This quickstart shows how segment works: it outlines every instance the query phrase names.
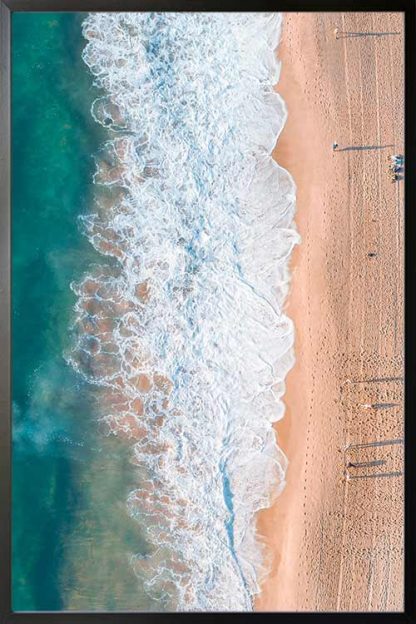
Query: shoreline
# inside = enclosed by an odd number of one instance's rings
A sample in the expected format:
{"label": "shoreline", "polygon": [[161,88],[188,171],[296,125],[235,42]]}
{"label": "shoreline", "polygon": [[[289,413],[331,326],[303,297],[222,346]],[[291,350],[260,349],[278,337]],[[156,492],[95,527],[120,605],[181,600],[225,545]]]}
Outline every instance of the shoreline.
{"label": "shoreline", "polygon": [[[403,184],[389,182],[386,159],[389,153],[403,153],[403,27],[400,14],[285,13],[282,38],[276,53],[282,62],[280,79],[275,88],[287,103],[288,117],[273,154],[276,161],[292,175],[297,186],[296,224],[302,240],[291,256],[292,281],[285,311],[295,324],[295,364],[286,378],[285,415],[275,426],[278,444],[289,459],[286,487],[272,507],[258,514],[258,533],[263,539],[271,569],[256,600],[255,611],[398,611],[402,609],[403,567],[403,482],[401,477],[377,478],[374,467],[360,480],[346,479],[346,465],[357,447],[347,450],[349,445],[364,444],[377,439],[403,439],[403,385],[391,381],[363,384],[353,380],[398,377],[403,376],[403,274],[401,265],[403,258]],[[366,460],[384,461],[392,474],[400,473],[403,461],[402,444],[378,446]],[[346,32],[402,33],[396,36],[334,38],[335,26]],[[377,410],[362,407],[387,398],[396,406],[383,411],[383,420]],[[332,152],[332,141],[340,143],[339,151]]]}

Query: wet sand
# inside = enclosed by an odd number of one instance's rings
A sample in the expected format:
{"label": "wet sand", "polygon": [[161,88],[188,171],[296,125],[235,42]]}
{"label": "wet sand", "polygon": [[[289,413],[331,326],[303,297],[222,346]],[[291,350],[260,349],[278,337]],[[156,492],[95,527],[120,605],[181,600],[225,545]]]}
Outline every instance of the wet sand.
{"label": "wet sand", "polygon": [[[403,405],[403,268],[404,182],[391,183],[387,160],[388,154],[403,153],[403,65],[403,17],[397,13],[332,13],[328,14],[286,13],[279,55],[283,63],[278,89],[288,105],[289,118],[275,151],[276,160],[292,173],[298,188],[297,225],[303,241],[292,256],[293,279],[287,311],[296,324],[296,363],[287,380],[285,419],[276,425],[279,443],[290,459],[286,487],[272,508],[259,514],[258,528],[271,558],[271,571],[264,582],[255,609],[271,611],[400,611],[403,607]],[[348,33],[335,40],[334,27]],[[333,153],[332,142],[339,142],[339,149]]]}

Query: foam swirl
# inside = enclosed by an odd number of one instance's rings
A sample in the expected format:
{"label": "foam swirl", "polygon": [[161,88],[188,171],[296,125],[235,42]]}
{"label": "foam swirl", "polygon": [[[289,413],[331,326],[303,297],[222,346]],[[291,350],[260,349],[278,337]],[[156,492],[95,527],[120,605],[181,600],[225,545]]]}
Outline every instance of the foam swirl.
{"label": "foam swirl", "polygon": [[286,459],[276,443],[272,424],[283,416],[284,377],[293,363],[293,324],[281,310],[289,284],[288,257],[299,238],[294,227],[295,189],[291,176],[271,159],[271,152],[288,114],[281,98],[272,90],[281,70],[273,52],[280,36],[280,14],[101,13],[88,15],[83,24],[83,33],[88,42],[82,55],[103,95],[91,107],[95,120],[109,129],[108,139],[97,158],[95,210],[81,219],[91,243],[107,258],[72,288],[77,294],[74,347],[67,359],[86,379],[102,388],[101,418],[109,432],[131,439],[134,461],[146,470],[146,478],[127,500],[130,513],[145,527],[153,550],[149,556],[135,556],[131,562],[147,590],[161,600],[162,608],[182,610],[250,610],[265,568],[262,547],[256,535],[256,511],[269,505],[284,485]]}

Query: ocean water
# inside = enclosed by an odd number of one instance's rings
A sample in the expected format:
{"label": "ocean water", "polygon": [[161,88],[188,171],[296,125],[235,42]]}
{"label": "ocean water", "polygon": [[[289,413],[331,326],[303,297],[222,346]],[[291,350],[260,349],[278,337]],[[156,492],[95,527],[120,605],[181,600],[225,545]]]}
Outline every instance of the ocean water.
{"label": "ocean water", "polygon": [[97,610],[101,611],[250,610],[266,566],[265,551],[256,534],[256,511],[271,504],[284,485],[286,459],[276,444],[272,424],[283,416],[284,377],[293,363],[293,325],[282,311],[289,284],[288,257],[298,237],[294,227],[295,187],[289,174],[272,161],[270,154],[287,116],[285,105],[273,90],[280,68],[273,52],[280,36],[280,14],[133,14],[13,13],[13,115],[12,283],[13,295],[13,610]]}
{"label": "ocean water", "polygon": [[12,308],[13,364],[12,369],[13,419],[12,595],[13,609],[23,611],[74,609],[88,610],[147,609],[156,607],[139,585],[129,562],[131,554],[146,551],[147,546],[140,527],[128,515],[124,502],[137,481],[130,460],[130,449],[119,441],[101,435],[97,424],[95,388],[85,382],[65,361],[64,354],[73,341],[69,330],[76,298],[69,286],[73,279],[81,278],[91,264],[102,260],[82,232],[77,217],[90,211],[93,197],[94,154],[106,136],[90,116],[90,106],[99,93],[92,86],[91,76],[81,57],[85,42],[82,36],[84,13],[15,13],[12,18],[12,95],[13,99],[12,140]]}
{"label": "ocean water", "polygon": [[[73,272],[70,282],[74,300],[69,339],[61,351],[85,392],[94,397],[93,407],[83,419],[97,422],[97,445],[109,444],[130,456],[131,481],[123,480],[124,502],[111,510],[113,519],[126,514],[141,537],[141,548],[116,543],[126,555],[123,575],[135,572],[137,587],[136,607],[163,610],[250,610],[266,569],[264,548],[256,533],[257,510],[269,506],[284,486],[287,459],[277,445],[272,424],[283,417],[284,378],[293,364],[294,326],[283,310],[290,279],[288,261],[294,245],[300,240],[293,224],[296,190],[290,174],[273,161],[270,155],[287,117],[285,103],[273,90],[281,68],[274,54],[280,35],[282,15],[262,13],[195,13],[88,14],[81,24],[86,44],[81,54],[97,93],[89,108],[103,139],[93,152],[95,167],[89,208],[72,210],[96,255],[86,270]],[[69,605],[82,604],[83,593],[72,593]],[[65,552],[77,569],[73,547]],[[88,568],[81,574],[90,578],[95,572]],[[122,598],[113,601],[117,608],[123,608]]]}

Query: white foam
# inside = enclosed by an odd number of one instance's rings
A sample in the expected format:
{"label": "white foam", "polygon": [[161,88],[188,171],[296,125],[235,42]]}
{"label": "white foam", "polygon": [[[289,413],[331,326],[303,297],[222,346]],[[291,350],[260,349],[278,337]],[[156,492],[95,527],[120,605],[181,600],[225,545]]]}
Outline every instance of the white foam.
{"label": "white foam", "polygon": [[[256,511],[269,505],[283,487],[287,461],[276,443],[272,423],[283,416],[284,377],[293,364],[293,324],[282,311],[289,283],[288,258],[299,238],[294,226],[295,187],[291,176],[271,159],[271,152],[288,114],[283,100],[272,90],[281,70],[273,52],[280,36],[281,15],[262,13],[100,13],[87,16],[82,29],[88,42],[82,55],[104,94],[91,107],[94,118],[109,128],[109,139],[98,158],[96,211],[83,219],[88,236],[97,249],[114,259],[105,267],[95,267],[80,285],[71,285],[79,297],[76,309],[76,343],[69,359],[82,375],[105,390],[108,401],[103,407],[103,420],[131,436],[135,461],[147,470],[148,479],[128,499],[129,510],[146,529],[153,555],[136,557],[131,561],[149,592],[160,599],[165,608],[181,610],[250,610],[265,569],[261,544],[256,535]],[[136,382],[139,373],[152,381],[152,387],[143,391]],[[142,428],[141,439],[131,422]]]}

